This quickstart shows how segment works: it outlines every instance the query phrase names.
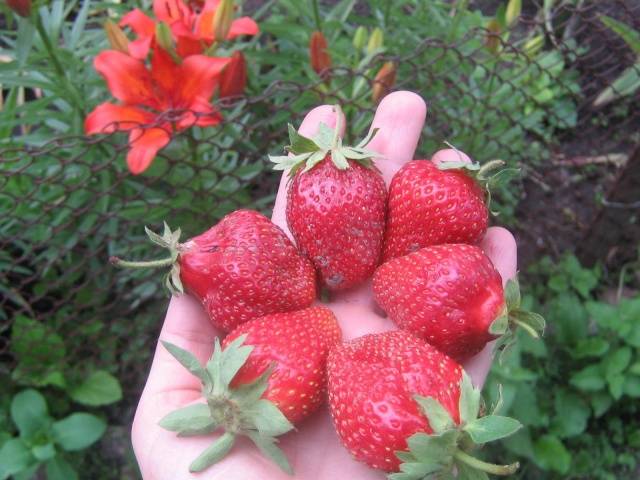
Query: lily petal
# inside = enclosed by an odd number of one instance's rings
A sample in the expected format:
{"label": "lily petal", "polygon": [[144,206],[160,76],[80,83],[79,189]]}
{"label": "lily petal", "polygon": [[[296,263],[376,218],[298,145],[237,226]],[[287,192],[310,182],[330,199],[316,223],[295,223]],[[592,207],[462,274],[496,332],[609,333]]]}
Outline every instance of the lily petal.
{"label": "lily petal", "polygon": [[129,137],[130,149],[127,155],[127,164],[130,171],[136,175],[145,171],[152,162],[159,150],[168,144],[171,138],[168,129],[155,127],[147,129],[136,129],[132,130]]}
{"label": "lily petal", "polygon": [[151,67],[151,76],[155,84],[160,87],[161,91],[158,96],[160,101],[165,104],[161,110],[171,107],[171,100],[175,94],[177,86],[183,80],[180,76],[180,66],[176,64],[174,60],[169,53],[156,44],[152,54]]}
{"label": "lily petal", "polygon": [[85,133],[89,135],[103,133],[112,133],[116,131],[121,131],[130,130],[152,122],[154,117],[151,113],[145,111],[135,107],[118,105],[106,102],[97,106],[93,111],[89,113],[85,120]]}
{"label": "lily petal", "polygon": [[224,69],[230,62],[230,58],[224,58],[210,57],[202,55],[193,55],[186,58],[180,66],[180,70],[177,76],[180,80],[174,98],[174,107],[179,108],[192,109],[193,104],[199,103],[200,99],[209,100],[218,84],[220,79],[220,75]]}
{"label": "lily petal", "polygon": [[259,29],[258,25],[252,18],[248,17],[242,17],[233,21],[231,27],[227,36],[227,39],[230,40],[243,35],[249,35],[253,36],[259,33]]}
{"label": "lily petal", "polygon": [[156,17],[161,21],[169,23],[178,22],[190,25],[194,15],[190,8],[185,3],[180,0],[154,0],[153,5],[153,10]]}
{"label": "lily petal", "polygon": [[202,97],[199,97],[192,102],[189,112],[188,110],[177,123],[176,128],[181,130],[195,126],[208,127],[219,124],[223,118],[219,111],[211,104],[209,100]]}
{"label": "lily petal", "polygon": [[120,26],[124,27],[128,26],[139,38],[129,42],[129,54],[135,58],[140,59],[145,59],[149,50],[153,39],[155,35],[155,21],[149,17],[139,9],[135,9],[123,16],[119,24]]}
{"label": "lily petal", "polygon": [[155,107],[157,102],[154,97],[151,76],[143,61],[134,58],[124,53],[113,50],[108,50],[102,52],[97,55],[94,61],[95,68],[104,78],[113,96],[127,104],[131,104],[146,105]]}

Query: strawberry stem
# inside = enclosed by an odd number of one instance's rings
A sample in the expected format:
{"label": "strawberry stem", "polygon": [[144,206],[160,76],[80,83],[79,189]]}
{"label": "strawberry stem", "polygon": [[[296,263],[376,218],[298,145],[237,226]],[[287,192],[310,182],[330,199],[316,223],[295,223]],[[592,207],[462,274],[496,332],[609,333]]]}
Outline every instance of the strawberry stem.
{"label": "strawberry stem", "polygon": [[536,339],[540,338],[540,336],[536,330],[526,323],[519,320],[511,317],[510,320],[512,322],[525,330],[531,337]]}
{"label": "strawberry stem", "polygon": [[518,462],[508,465],[498,465],[485,462],[474,457],[460,450],[457,450],[454,455],[455,458],[471,467],[485,472],[490,474],[502,476],[510,475],[516,472],[519,467],[519,463]]}
{"label": "strawberry stem", "polygon": [[127,261],[115,256],[111,256],[108,261],[113,265],[117,267],[124,268],[157,268],[161,267],[170,266],[175,263],[175,259],[171,257],[168,258],[150,261]]}
{"label": "strawberry stem", "polygon": [[504,166],[505,162],[502,160],[496,159],[488,162],[482,165],[476,174],[477,178],[481,180],[487,179],[486,173],[488,172]]}

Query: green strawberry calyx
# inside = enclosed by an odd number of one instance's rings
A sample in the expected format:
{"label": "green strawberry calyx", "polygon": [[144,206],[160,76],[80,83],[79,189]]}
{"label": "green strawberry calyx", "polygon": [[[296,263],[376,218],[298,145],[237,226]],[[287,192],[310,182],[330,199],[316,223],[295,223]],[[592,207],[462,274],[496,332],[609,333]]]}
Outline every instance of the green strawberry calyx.
{"label": "green strawberry calyx", "polygon": [[505,352],[515,343],[517,330],[521,329],[528,333],[531,337],[538,339],[544,334],[546,324],[545,320],[540,314],[526,310],[521,305],[521,297],[518,279],[516,277],[507,281],[504,291],[505,302],[505,306],[501,314],[493,321],[489,327],[489,333],[500,337],[495,348],[502,350],[501,359]]}
{"label": "green strawberry calyx", "polygon": [[253,346],[243,344],[247,335],[241,335],[223,349],[216,337],[213,354],[205,366],[201,365],[195,356],[180,347],[167,342],[161,342],[169,353],[202,382],[202,395],[205,401],[192,404],[171,412],[160,420],[159,425],[181,437],[201,435],[209,435],[219,430],[224,432],[190,464],[189,471],[200,472],[222,459],[232,448],[237,438],[242,435],[248,437],[262,453],[276,463],[282,470],[291,475],[293,471],[283,452],[277,445],[277,437],[295,428],[274,403],[261,397],[268,387],[268,380],[273,370],[273,365],[251,383],[232,388],[230,384],[237,372],[246,362],[253,350]]}
{"label": "green strawberry calyx", "polygon": [[168,249],[170,253],[169,257],[162,259],[147,261],[127,261],[113,255],[109,259],[110,263],[117,267],[124,268],[132,268],[143,269],[150,268],[171,267],[164,280],[164,286],[170,294],[183,294],[184,290],[180,276],[180,265],[178,261],[178,257],[185,248],[185,244],[178,243],[182,232],[180,228],[174,231],[164,221],[164,230],[162,235],[157,234],[145,226],[145,231],[151,242],[161,247]]}
{"label": "green strawberry calyx", "polygon": [[349,168],[349,160],[355,161],[368,168],[374,168],[372,159],[381,155],[366,148],[376,134],[378,129],[374,128],[368,134],[357,146],[343,146],[340,134],[342,127],[342,112],[340,106],[336,105],[333,107],[336,115],[336,124],[333,130],[323,122],[319,124],[318,133],[311,139],[298,133],[292,125],[288,123],[288,130],[290,143],[284,150],[293,155],[277,156],[269,156],[270,161],[274,163],[273,170],[289,170],[289,175],[293,177],[301,168],[303,173],[310,170],[329,155],[334,165],[340,170],[345,170]]}
{"label": "green strawberry calyx", "polygon": [[[459,150],[447,141],[443,142],[457,153],[459,157],[458,161],[441,162],[437,166],[439,170],[464,170],[468,175],[472,177],[483,187],[486,192],[487,197],[486,204],[489,209],[491,202],[492,189],[499,185],[507,182],[513,178],[518,177],[522,169],[516,168],[502,168],[507,164],[503,160],[495,159],[482,164],[475,162],[470,162],[466,161]],[[497,215],[497,212],[491,211],[492,215]]]}
{"label": "green strawberry calyx", "polygon": [[396,456],[401,460],[400,471],[388,475],[388,480],[419,480],[427,478],[439,478],[467,480],[476,479],[488,479],[487,474],[503,476],[514,474],[520,464],[499,465],[486,462],[472,455],[473,451],[486,443],[507,437],[517,432],[522,426],[517,420],[507,417],[496,415],[501,405],[500,400],[490,415],[479,417],[480,407],[480,390],[473,387],[471,380],[463,370],[460,384],[459,412],[460,423],[456,424],[447,410],[435,399],[431,397],[413,396],[422,412],[427,418],[433,433],[429,434],[422,432],[415,433],[407,439],[408,451],[395,451]]}

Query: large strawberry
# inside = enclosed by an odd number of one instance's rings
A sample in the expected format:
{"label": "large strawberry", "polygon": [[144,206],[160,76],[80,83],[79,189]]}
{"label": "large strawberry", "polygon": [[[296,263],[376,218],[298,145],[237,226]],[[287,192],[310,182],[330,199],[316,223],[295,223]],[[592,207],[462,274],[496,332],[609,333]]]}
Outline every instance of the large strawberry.
{"label": "large strawberry", "polygon": [[200,300],[214,325],[227,332],[239,324],[266,314],[296,310],[309,306],[316,298],[315,273],[312,264],[295,247],[283,231],[263,215],[253,210],[239,210],[225,216],[219,223],[205,232],[183,243],[179,243],[180,228],[173,233],[165,223],[165,233],[161,236],[145,229],[151,241],[170,250],[171,255],[167,259],[149,262],[128,262],[112,256],[111,262],[118,266],[143,268],[148,267],[171,266],[171,270],[166,279],[166,286],[174,293],[182,293],[186,290]]}
{"label": "large strawberry", "polygon": [[[378,268],[373,279],[373,288],[376,300],[398,326],[416,334],[443,352],[459,361],[463,361],[477,353],[491,340],[507,333],[511,334],[516,326],[522,326],[535,337],[544,329],[544,321],[541,316],[521,309],[518,285],[516,281],[510,281],[504,292],[501,277],[490,260],[479,247],[465,244],[446,244],[427,247],[407,255],[390,260]],[[509,340],[509,334],[503,340]]]}
{"label": "large strawberry", "polygon": [[309,257],[319,272],[323,284],[331,291],[346,290],[368,279],[372,274],[379,262],[384,232],[386,208],[386,190],[383,178],[373,165],[372,158],[375,154],[365,149],[375,131],[356,147],[343,146],[339,133],[339,120],[334,131],[321,123],[318,135],[312,139],[306,138],[297,133],[293,127],[289,125],[290,145],[286,148],[294,156],[272,157],[276,170],[290,170],[291,179],[288,189],[286,213],[288,225],[301,251]]}
{"label": "large strawberry", "polygon": [[231,448],[239,435],[244,435],[253,441],[262,452],[288,473],[292,473],[288,461],[276,444],[276,437],[288,431],[318,408],[325,398],[326,384],[326,361],[329,350],[341,341],[341,332],[334,314],[326,307],[318,306],[298,311],[268,315],[240,325],[226,337],[221,347],[217,338],[212,357],[204,367],[188,352],[172,344],[162,343],[171,354],[202,382],[202,394],[206,402],[193,404],[170,413],[159,422],[161,426],[182,436],[209,434],[219,429],[225,432],[189,466],[192,472],[201,471],[221,459]]}
{"label": "large strawberry", "polygon": [[[481,461],[470,454],[477,446],[512,434],[522,426],[515,420],[494,415],[478,418],[480,404],[479,391],[473,388],[468,377],[457,362],[405,331],[393,331],[361,337],[333,349],[327,360],[329,404],[335,427],[342,442],[355,458],[375,468],[390,472],[401,472],[388,477],[395,480],[414,480],[432,478],[487,478],[483,472],[506,475],[514,472],[519,465],[493,465]],[[466,476],[472,469],[477,476]],[[454,468],[459,476],[453,477]]]}
{"label": "large strawberry", "polygon": [[487,177],[487,172],[503,163],[499,161],[491,162],[482,167],[475,163],[459,162],[451,162],[435,164],[428,160],[414,160],[404,165],[394,176],[389,187],[388,214],[384,244],[383,257],[385,261],[417,250],[426,246],[447,243],[477,243],[483,236],[488,226],[488,210],[485,197],[489,182],[493,184],[502,172],[508,173],[512,170],[505,170],[491,177]]}

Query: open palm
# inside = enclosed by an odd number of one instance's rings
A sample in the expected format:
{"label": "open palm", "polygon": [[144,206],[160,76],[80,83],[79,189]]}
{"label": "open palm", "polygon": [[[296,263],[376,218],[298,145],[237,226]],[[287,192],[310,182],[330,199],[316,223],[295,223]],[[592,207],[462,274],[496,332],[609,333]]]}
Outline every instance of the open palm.
{"label": "open palm", "polygon": [[[277,480],[281,479],[330,480],[345,478],[355,480],[384,479],[383,474],[353,460],[339,442],[326,406],[298,426],[298,430],[282,436],[280,445],[284,450],[295,473],[294,477],[288,476],[269,460],[261,456],[256,447],[241,438],[227,457],[212,467],[198,474],[189,473],[189,464],[212,443],[212,437],[181,438],[157,425],[159,420],[170,412],[200,399],[201,382],[186,370],[158,343],[149,376],[137,409],[132,431],[133,446],[144,480],[176,480],[194,478],[214,480]],[[388,185],[394,173],[405,163],[412,159],[425,121],[426,105],[418,95],[408,92],[396,92],[385,97],[377,110],[372,127],[380,129],[368,147],[382,155],[376,163]],[[190,351],[204,364],[212,354],[215,336],[222,336],[211,324],[198,302],[188,295],[172,298],[159,339],[170,342]],[[396,328],[375,305],[369,282],[356,290],[336,295],[328,305],[338,318],[345,340],[367,334]],[[491,227],[480,244],[500,273],[504,282],[516,275],[516,246],[512,236],[506,229]],[[337,120],[331,106],[319,106],[307,115],[299,129],[304,136],[313,136],[321,122],[333,127]],[[464,366],[478,386],[483,383],[491,363],[491,345]],[[273,221],[289,234],[285,216],[286,194],[286,179],[283,175],[274,208]],[[433,156],[434,161],[459,160],[458,152],[444,149]]]}

